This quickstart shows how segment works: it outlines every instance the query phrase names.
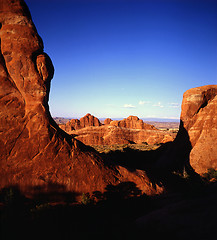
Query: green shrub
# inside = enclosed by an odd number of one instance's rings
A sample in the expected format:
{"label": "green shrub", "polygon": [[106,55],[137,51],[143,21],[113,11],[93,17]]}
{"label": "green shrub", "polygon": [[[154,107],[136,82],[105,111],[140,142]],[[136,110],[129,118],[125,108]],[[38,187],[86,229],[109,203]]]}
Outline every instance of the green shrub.
{"label": "green shrub", "polygon": [[5,188],[1,190],[1,197],[3,201],[6,206],[17,205],[18,205],[22,202],[23,198],[23,196],[21,194],[19,189],[15,187],[7,187],[9,188]]}
{"label": "green shrub", "polygon": [[211,168],[207,169],[207,172],[203,174],[203,178],[209,181],[212,179],[213,179],[217,180],[217,170],[214,169],[214,168]]}
{"label": "green shrub", "polygon": [[93,201],[91,198],[89,193],[83,193],[81,199],[81,203],[85,205],[88,205],[94,202]]}

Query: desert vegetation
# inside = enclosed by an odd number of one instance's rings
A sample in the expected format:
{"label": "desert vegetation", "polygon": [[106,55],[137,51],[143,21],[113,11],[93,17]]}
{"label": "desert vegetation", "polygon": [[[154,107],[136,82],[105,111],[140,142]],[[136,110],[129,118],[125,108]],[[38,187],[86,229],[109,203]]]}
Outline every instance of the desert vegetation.
{"label": "desert vegetation", "polygon": [[[200,237],[199,234],[191,233],[185,229],[187,226],[194,230],[198,228],[206,229],[215,218],[215,214],[209,213],[209,217],[206,221],[198,222],[196,211],[202,219],[207,215],[205,205],[211,210],[215,211],[215,202],[217,197],[212,197],[212,201],[210,204],[210,198],[217,187],[215,183],[210,183],[204,182],[202,178],[197,179],[191,176],[186,176],[174,173],[170,177],[174,184],[172,192],[170,186],[164,194],[153,196],[148,196],[142,193],[135,183],[131,182],[124,182],[117,185],[108,185],[104,192],[96,191],[92,193],[82,193],[79,201],[74,197],[78,193],[66,192],[61,194],[62,199],[57,196],[58,201],[54,201],[55,197],[52,195],[53,201],[49,201],[50,197],[47,193],[29,198],[23,195],[17,186],[13,186],[2,189],[0,193],[0,224],[1,239],[13,239],[22,236],[22,239],[29,239],[29,235],[33,239],[86,239],[92,237],[95,239],[130,239],[140,238],[144,235],[149,238],[156,239],[163,237],[181,239],[178,229],[177,221],[181,221],[184,228],[181,230],[189,234],[186,239],[194,239],[195,236]],[[155,216],[157,213],[159,222],[153,222],[151,215]],[[144,222],[140,218],[146,218],[146,225],[139,226]],[[174,222],[168,225],[168,219],[172,218]],[[214,230],[208,233],[214,236]],[[163,213],[165,209],[169,209],[167,213]],[[189,221],[186,225],[186,217]]]}
{"label": "desert vegetation", "polygon": [[206,172],[201,176],[205,179],[203,180],[210,181],[217,181],[217,170],[213,168],[209,168],[208,170],[207,168],[207,172]]}
{"label": "desert vegetation", "polygon": [[108,153],[112,151],[120,151],[124,152],[127,149],[137,150],[142,151],[146,151],[155,150],[161,146],[161,144],[150,145],[146,143],[142,143],[144,144],[123,144],[105,145],[91,145],[94,149],[100,153]]}

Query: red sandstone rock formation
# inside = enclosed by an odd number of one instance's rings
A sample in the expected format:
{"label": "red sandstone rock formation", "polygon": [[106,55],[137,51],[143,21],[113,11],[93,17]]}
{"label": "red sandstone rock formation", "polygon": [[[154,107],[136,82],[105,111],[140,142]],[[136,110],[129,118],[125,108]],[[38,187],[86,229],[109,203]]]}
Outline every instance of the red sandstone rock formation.
{"label": "red sandstone rock formation", "polygon": [[36,30],[27,7],[22,0],[13,1],[9,0],[3,0],[0,5],[1,41],[0,68],[0,79],[1,83],[0,96],[0,125],[1,167],[0,171],[1,177],[1,185],[13,184],[28,185],[41,185],[53,182],[66,185],[67,188],[76,191],[88,191],[99,188],[102,189],[107,183],[114,182],[114,172],[107,169],[93,152],[85,153],[85,147],[60,130],[51,117],[49,111],[48,102],[48,98],[50,87],[50,81],[53,76],[53,66],[51,60],[43,51],[43,43]]}
{"label": "red sandstone rock formation", "polygon": [[178,134],[169,152],[165,156],[161,158],[160,162],[161,166],[165,166],[168,168],[176,168],[184,167],[188,169],[192,167],[197,173],[201,174],[207,171],[208,168],[212,168],[217,169],[217,147],[216,149],[217,141],[217,85],[209,85],[207,86],[199,87],[191,89],[185,92],[183,96],[182,108],[181,117],[181,122]]}
{"label": "red sandstone rock formation", "polygon": [[183,123],[183,128],[187,131],[192,148],[190,155],[190,163],[196,172],[201,173],[206,172],[208,168],[213,168],[217,169],[217,105],[217,85],[212,85],[210,86],[205,86],[188,90],[183,97],[181,119]]}
{"label": "red sandstone rock formation", "polygon": [[[140,119],[136,116],[129,116],[128,118],[121,120],[117,120],[113,121],[113,120],[109,118],[105,119],[104,124],[105,125],[111,124],[109,125],[114,126],[115,126],[123,128],[136,129],[155,130],[157,130],[154,126],[143,122],[144,121]],[[64,125],[65,124],[61,124],[60,126],[64,131],[69,132],[73,130],[76,130],[91,126],[100,126],[102,125],[99,120],[99,119],[95,117],[90,114],[88,114],[79,120],[77,119],[73,119],[69,121]]]}
{"label": "red sandstone rock formation", "polygon": [[110,118],[106,118],[104,121],[104,125],[107,125],[111,123],[112,121],[112,119]]}
{"label": "red sandstone rock formation", "polygon": [[99,120],[99,119],[88,113],[89,114],[87,114],[83,117],[80,119],[80,122],[81,128],[92,126],[100,126],[102,125]]}
{"label": "red sandstone rock formation", "polygon": [[137,129],[156,130],[158,130],[152,125],[144,123],[141,119],[140,119],[136,116],[130,116],[128,118],[121,120],[117,121],[113,121],[109,123],[111,124],[109,125],[116,126],[124,128]]}
{"label": "red sandstone rock formation", "polygon": [[80,120],[78,119],[72,119],[65,124],[59,125],[64,131],[69,132],[73,130],[81,129],[81,127]]}
{"label": "red sandstone rock formation", "polygon": [[[135,116],[130,116],[126,119],[121,120],[117,121],[113,121],[110,119],[105,119],[105,126],[100,126],[101,124],[98,119],[89,114],[79,120],[73,119],[66,123],[66,125],[60,125],[60,127],[68,133],[73,135],[79,140],[85,144],[90,145],[101,145],[124,144],[135,143],[140,144],[145,143],[152,144],[156,144],[169,142],[174,140],[175,134],[170,132],[158,130],[152,125],[144,123],[142,120]],[[86,127],[89,125],[90,127]]]}
{"label": "red sandstone rock formation", "polygon": [[23,0],[0,0],[0,35],[1,39],[0,54],[0,142],[0,187],[16,184],[20,186],[23,190],[28,191],[36,186],[47,186],[47,188],[52,184],[58,184],[65,187],[66,190],[78,192],[91,192],[96,190],[103,191],[107,184],[114,184],[132,179],[141,187],[144,192],[149,193],[158,192],[151,185],[149,180],[145,173],[140,174],[139,172],[131,173],[122,167],[110,168],[106,166],[101,158],[92,150],[70,136],[60,129],[51,117],[49,110],[48,103],[50,84],[54,71],[52,63],[48,55],[43,52],[43,43],[37,32],[30,15],[28,8]]}
{"label": "red sandstone rock formation", "polygon": [[95,127],[91,127],[83,128],[82,129],[69,132],[71,134],[75,136],[79,140],[85,144],[90,145],[103,145],[124,144],[135,143],[140,144],[144,143],[153,144],[165,143],[171,141],[173,141],[175,137],[175,134],[169,132],[158,130],[153,130],[135,129],[125,128],[108,125],[104,125],[106,126]]}
{"label": "red sandstone rock formation", "polygon": [[92,115],[88,113],[83,117],[79,119],[81,120],[76,119],[72,119],[65,124],[66,125],[62,124],[60,126],[64,131],[69,132],[73,130],[77,130],[83,128],[91,126],[100,126],[102,125],[98,118],[97,118]]}

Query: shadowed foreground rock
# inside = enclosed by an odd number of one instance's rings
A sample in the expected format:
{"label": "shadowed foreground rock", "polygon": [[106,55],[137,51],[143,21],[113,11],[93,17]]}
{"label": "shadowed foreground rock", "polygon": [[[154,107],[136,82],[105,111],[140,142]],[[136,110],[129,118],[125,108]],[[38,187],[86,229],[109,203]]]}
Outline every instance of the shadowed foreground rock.
{"label": "shadowed foreground rock", "polygon": [[38,186],[49,186],[53,184],[61,185],[68,191],[82,192],[103,191],[108,184],[117,184],[121,181],[134,181],[141,189],[147,193],[154,193],[158,191],[153,188],[149,180],[144,172],[136,172],[132,173],[121,167],[112,168],[107,166],[94,150],[85,146],[80,142],[74,139],[59,128],[50,115],[48,104],[50,86],[50,82],[53,76],[54,70],[52,63],[47,54],[43,52],[43,43],[37,32],[30,15],[28,8],[23,0],[0,0],[0,36],[1,40],[0,57],[0,147],[0,176],[1,174],[0,184],[1,188],[8,185],[17,185],[24,190]]}

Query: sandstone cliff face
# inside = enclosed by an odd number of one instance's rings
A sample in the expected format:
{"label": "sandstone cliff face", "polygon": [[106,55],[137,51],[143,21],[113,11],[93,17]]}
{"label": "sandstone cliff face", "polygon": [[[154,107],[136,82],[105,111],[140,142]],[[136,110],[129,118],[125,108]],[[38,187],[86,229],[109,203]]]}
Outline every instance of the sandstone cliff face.
{"label": "sandstone cliff face", "polygon": [[90,114],[86,114],[85,116],[80,119],[80,124],[81,128],[92,126],[100,126],[102,125],[99,120],[99,119]]}
{"label": "sandstone cliff face", "polygon": [[93,126],[100,126],[102,125],[99,120],[99,119],[88,113],[83,117],[79,119],[72,119],[65,124],[60,125],[60,126],[64,131],[69,132],[73,130],[77,130],[83,128]]}
{"label": "sandstone cliff face", "polygon": [[160,162],[160,166],[164,166],[169,169],[170,168],[181,168],[185,167],[187,169],[193,168],[197,173],[201,174],[207,171],[208,168],[213,168],[217,169],[217,148],[215,147],[217,144],[217,118],[216,114],[217,110],[217,85],[209,85],[191,89],[185,92],[183,96],[182,108],[179,131],[175,140],[170,150],[166,155],[161,158]]}
{"label": "sandstone cliff face", "polygon": [[[121,120],[113,120],[109,118],[105,119],[104,124],[105,125],[109,125],[123,128],[136,129],[154,130],[158,130],[152,125],[148,124],[144,122],[136,116],[129,116],[128,118]],[[65,124],[66,125],[62,124],[60,126],[64,131],[69,132],[73,130],[76,130],[81,129],[86,127],[97,126],[102,126],[101,121],[100,123],[99,119],[88,113],[89,114],[87,114],[79,120],[77,119],[72,119]]]}
{"label": "sandstone cliff face", "polygon": [[150,144],[154,144],[165,143],[171,141],[173,141],[175,137],[175,134],[164,131],[158,130],[154,130],[134,129],[126,128],[108,125],[104,125],[106,126],[96,127],[89,127],[69,132],[71,134],[75,136],[75,138],[88,145],[103,145],[124,144],[128,144],[132,143],[141,144],[145,143]]}
{"label": "sandstone cliff face", "polygon": [[208,168],[213,168],[217,169],[217,113],[217,85],[212,85],[210,86],[205,86],[191,89],[184,93],[182,105],[181,121],[183,122],[183,128],[187,131],[192,148],[190,155],[190,163],[193,168],[196,172],[201,173],[206,172]]}
{"label": "sandstone cliff face", "polygon": [[[59,128],[50,115],[48,104],[50,85],[50,81],[53,77],[54,69],[51,61],[47,54],[43,52],[43,43],[37,32],[30,15],[28,8],[23,0],[0,0],[0,7],[0,91],[0,173],[1,177],[0,182],[0,187],[11,185],[19,185],[23,191],[29,191],[37,186],[46,186],[47,190],[50,184],[58,184],[62,186],[67,190],[78,192],[91,192],[96,190],[103,191],[107,184],[115,184],[121,181],[128,181],[128,175],[132,179],[132,173],[117,167],[110,168],[106,166],[101,158],[92,149],[88,148],[80,142],[74,139]],[[145,173],[141,174],[135,173],[133,178],[142,188],[146,192],[152,192],[153,189]]]}
{"label": "sandstone cliff face", "polygon": [[97,117],[95,117],[89,114],[80,119],[73,119],[68,122],[64,125],[59,126],[68,133],[73,135],[79,140],[85,144],[90,145],[103,145],[124,144],[135,143],[140,144],[144,143],[153,144],[165,143],[171,141],[173,141],[175,137],[174,133],[159,130],[152,125],[144,123],[142,120],[135,116],[130,116],[125,119],[117,121],[117,120],[113,121],[109,118],[104,120],[104,125],[101,124]]}
{"label": "sandstone cliff face", "polygon": [[14,184],[19,184],[23,186],[43,185],[52,182],[60,184],[64,184],[70,189],[77,191],[86,191],[106,185],[105,174],[108,174],[108,182],[115,180],[112,173],[105,168],[104,169],[102,164],[94,153],[85,153],[85,147],[60,130],[51,117],[49,112],[48,101],[50,86],[50,80],[52,79],[54,70],[52,63],[48,55],[43,52],[43,43],[37,32],[33,23],[28,9],[24,1],[20,0],[15,1],[9,0],[5,0],[0,3],[1,42],[0,65],[0,79],[1,83],[0,96],[0,147],[4,150],[0,152],[1,170],[1,185]]}

